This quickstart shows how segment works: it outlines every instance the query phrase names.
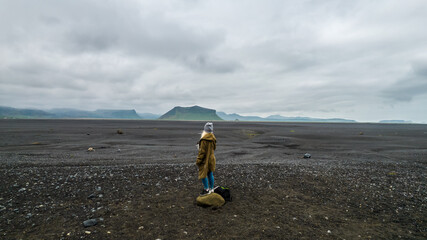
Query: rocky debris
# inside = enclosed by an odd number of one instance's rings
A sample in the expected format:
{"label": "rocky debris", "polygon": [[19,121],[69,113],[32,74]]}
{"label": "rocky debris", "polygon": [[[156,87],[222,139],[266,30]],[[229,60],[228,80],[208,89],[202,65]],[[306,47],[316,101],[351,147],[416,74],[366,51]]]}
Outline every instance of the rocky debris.
{"label": "rocky debris", "polygon": [[[263,134],[243,143],[228,130],[217,130],[221,140],[216,152],[217,160],[216,183],[230,187],[233,191],[234,201],[219,208],[216,212],[196,206],[195,200],[201,187],[194,164],[193,137],[186,135],[192,123],[185,123],[185,129],[170,127],[170,123],[156,122],[157,132],[168,135],[159,135],[149,126],[143,126],[139,123],[131,128],[132,135],[115,135],[116,126],[94,129],[79,127],[67,130],[67,136],[60,142],[56,142],[56,138],[32,137],[26,136],[40,133],[36,131],[18,133],[5,131],[0,151],[0,212],[0,239],[156,239],[201,239],[230,238],[230,233],[242,239],[262,238],[279,239],[353,239],[359,235],[361,239],[426,239],[426,160],[424,127],[407,125],[404,131],[388,124],[389,132],[383,134],[385,141],[376,141],[379,133],[378,126],[369,126],[372,139],[357,135],[359,126],[345,125],[347,131],[320,129],[319,138],[312,138],[313,128],[307,130],[301,125],[291,140],[300,143],[303,150],[285,147],[286,141],[281,145],[258,143]],[[81,225],[84,220],[97,219],[101,216],[107,220],[94,226],[85,228]],[[38,139],[51,143],[40,148],[28,145],[26,139]],[[315,152],[316,161],[301,161],[301,151]],[[95,142],[101,150],[95,154],[87,153],[83,150]],[[289,133],[289,126],[284,125],[272,130],[271,136],[281,131]],[[87,139],[81,142],[82,134],[84,139],[87,131],[95,132]],[[120,154],[115,151],[119,146],[125,150]],[[24,140],[26,145],[11,146]],[[93,193],[95,197],[88,201],[88,195]],[[246,152],[236,156],[236,151]],[[90,235],[84,233],[89,229]],[[89,127],[94,126],[91,120]]]}
{"label": "rocky debris", "polygon": [[304,158],[311,158],[311,154],[307,153],[305,153],[303,157]]}
{"label": "rocky debris", "polygon": [[116,132],[118,133],[116,134],[123,134],[124,132],[120,129],[119,128]]}
{"label": "rocky debris", "polygon": [[92,152],[96,150],[92,147],[89,147],[87,151]]}
{"label": "rocky debris", "polygon": [[84,221],[83,224],[84,227],[89,227],[97,225],[98,223],[103,221],[105,219],[101,218],[97,219],[93,218],[95,219],[89,219]]}

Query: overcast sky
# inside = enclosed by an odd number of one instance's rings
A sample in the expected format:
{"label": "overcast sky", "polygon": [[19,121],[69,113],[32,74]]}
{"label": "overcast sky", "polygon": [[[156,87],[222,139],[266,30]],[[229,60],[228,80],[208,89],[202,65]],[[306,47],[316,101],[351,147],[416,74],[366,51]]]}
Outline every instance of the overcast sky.
{"label": "overcast sky", "polygon": [[148,112],[162,114],[174,107],[197,105],[230,113],[265,116],[276,114],[284,116],[335,117],[366,121],[376,121],[384,119],[399,119],[427,123],[427,0],[334,1],[324,0],[315,1],[253,0],[232,1],[226,0],[128,1],[102,0],[98,1],[78,0],[0,0],[0,105],[21,108],[75,108],[88,110],[103,109],[134,109],[139,113]]}

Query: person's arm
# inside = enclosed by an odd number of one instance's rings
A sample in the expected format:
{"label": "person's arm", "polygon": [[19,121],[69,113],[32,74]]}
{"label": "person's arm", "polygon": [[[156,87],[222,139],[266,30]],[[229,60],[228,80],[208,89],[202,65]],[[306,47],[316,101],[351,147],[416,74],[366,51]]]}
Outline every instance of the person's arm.
{"label": "person's arm", "polygon": [[203,164],[205,160],[206,154],[206,150],[207,142],[205,140],[201,140],[200,143],[199,151],[198,156],[196,161],[196,165],[199,166]]}

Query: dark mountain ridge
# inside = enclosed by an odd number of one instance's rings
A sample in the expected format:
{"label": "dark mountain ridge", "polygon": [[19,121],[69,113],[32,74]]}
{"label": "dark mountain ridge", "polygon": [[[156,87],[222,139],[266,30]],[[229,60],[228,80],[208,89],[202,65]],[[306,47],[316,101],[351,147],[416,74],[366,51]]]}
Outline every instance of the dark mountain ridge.
{"label": "dark mountain ridge", "polygon": [[177,106],[172,109],[160,117],[159,119],[164,120],[194,120],[219,121],[223,120],[216,114],[216,110],[212,109],[209,109],[198,106],[187,107],[183,107]]}

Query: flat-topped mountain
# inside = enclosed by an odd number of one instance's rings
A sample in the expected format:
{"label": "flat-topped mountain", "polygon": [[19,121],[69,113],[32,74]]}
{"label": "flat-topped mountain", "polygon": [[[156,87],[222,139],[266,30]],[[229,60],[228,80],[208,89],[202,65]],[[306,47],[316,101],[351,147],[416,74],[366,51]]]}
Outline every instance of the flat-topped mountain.
{"label": "flat-topped mountain", "polygon": [[172,109],[160,117],[159,119],[166,120],[203,120],[210,121],[217,120],[215,121],[222,120],[216,113],[216,110],[212,109],[209,109],[198,106],[188,107],[183,107],[177,106]]}

